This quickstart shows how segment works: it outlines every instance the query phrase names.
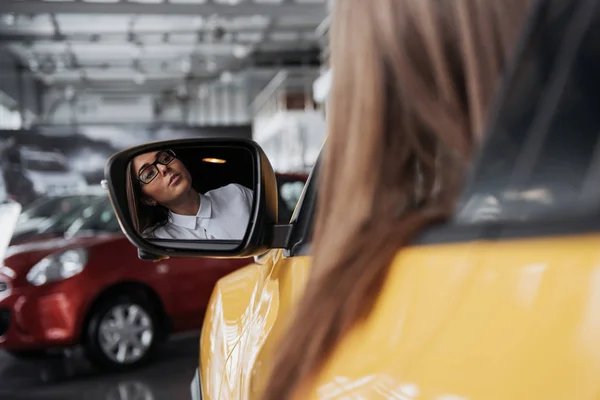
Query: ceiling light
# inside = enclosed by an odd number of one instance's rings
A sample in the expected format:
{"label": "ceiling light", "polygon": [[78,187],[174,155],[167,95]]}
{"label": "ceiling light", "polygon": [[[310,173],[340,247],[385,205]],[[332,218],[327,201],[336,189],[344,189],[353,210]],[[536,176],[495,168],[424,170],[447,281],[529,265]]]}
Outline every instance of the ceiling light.
{"label": "ceiling light", "polygon": [[29,64],[29,69],[30,67],[31,71],[35,72],[39,70],[39,64],[37,60],[35,59],[31,59],[28,64]]}
{"label": "ceiling light", "polygon": [[226,160],[217,158],[205,158],[201,161],[208,163],[222,164],[226,163]]}
{"label": "ceiling light", "polygon": [[191,63],[190,59],[186,58],[182,60],[181,65],[181,71],[186,74],[190,72],[191,70]]}
{"label": "ceiling light", "polygon": [[69,85],[65,88],[65,97],[67,100],[71,100],[74,98],[75,94],[75,90],[73,86]]}
{"label": "ceiling light", "polygon": [[146,77],[143,73],[139,72],[137,72],[134,76],[134,80],[136,84],[141,85],[145,83],[146,81]]}
{"label": "ceiling light", "polygon": [[234,77],[232,73],[228,71],[225,71],[221,74],[220,79],[222,83],[230,83],[233,81]]}
{"label": "ceiling light", "polygon": [[139,44],[135,44],[132,49],[131,52],[132,57],[137,58],[141,55],[142,51],[142,46]]}
{"label": "ceiling light", "polygon": [[249,51],[248,47],[241,45],[235,45],[233,48],[233,55],[237,58],[243,58],[247,56]]}
{"label": "ceiling light", "polygon": [[16,19],[15,14],[11,13],[10,13],[2,16],[2,20],[5,24],[9,25],[13,25],[14,24]]}
{"label": "ceiling light", "polygon": [[198,89],[198,96],[200,99],[204,99],[208,97],[208,88],[205,86],[200,86]]}
{"label": "ceiling light", "polygon": [[217,70],[217,64],[214,60],[211,60],[207,61],[206,69],[210,72],[213,72]]}
{"label": "ceiling light", "polygon": [[61,58],[57,58],[56,63],[56,67],[57,71],[63,70],[65,67],[65,63],[63,59]]}
{"label": "ceiling light", "polygon": [[204,24],[204,18],[201,16],[197,16],[193,19],[192,23],[194,27],[195,28],[197,29],[202,27]]}
{"label": "ceiling light", "polygon": [[187,89],[185,85],[182,85],[177,88],[177,96],[181,98],[186,97],[187,95]]}
{"label": "ceiling light", "polygon": [[43,77],[44,84],[45,82],[48,85],[50,85],[54,83],[55,79],[53,75],[49,74],[48,74]]}

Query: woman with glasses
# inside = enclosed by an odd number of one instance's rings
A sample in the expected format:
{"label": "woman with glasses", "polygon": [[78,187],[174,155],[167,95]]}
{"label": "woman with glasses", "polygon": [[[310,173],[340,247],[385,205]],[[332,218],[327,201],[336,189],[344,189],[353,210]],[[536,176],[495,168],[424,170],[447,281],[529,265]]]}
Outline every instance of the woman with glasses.
{"label": "woman with glasses", "polygon": [[134,225],[137,231],[147,238],[162,239],[200,240],[204,239],[229,240],[241,240],[245,234],[253,201],[253,191],[239,184],[230,184],[203,194],[197,193],[192,184],[193,180],[188,170],[171,149],[162,151],[145,153],[135,157],[128,167],[128,199]]}

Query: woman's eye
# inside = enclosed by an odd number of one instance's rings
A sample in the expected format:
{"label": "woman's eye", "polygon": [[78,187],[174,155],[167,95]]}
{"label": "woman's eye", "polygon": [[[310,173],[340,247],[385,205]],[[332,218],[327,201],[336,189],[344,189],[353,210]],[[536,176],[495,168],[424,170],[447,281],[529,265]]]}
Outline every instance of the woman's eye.
{"label": "woman's eye", "polygon": [[162,161],[160,162],[164,163],[168,163],[172,161],[173,157],[169,155],[166,155],[162,157]]}
{"label": "woman's eye", "polygon": [[142,172],[142,179],[144,180],[148,180],[153,178],[155,174],[153,170],[148,170],[150,171],[146,171]]}

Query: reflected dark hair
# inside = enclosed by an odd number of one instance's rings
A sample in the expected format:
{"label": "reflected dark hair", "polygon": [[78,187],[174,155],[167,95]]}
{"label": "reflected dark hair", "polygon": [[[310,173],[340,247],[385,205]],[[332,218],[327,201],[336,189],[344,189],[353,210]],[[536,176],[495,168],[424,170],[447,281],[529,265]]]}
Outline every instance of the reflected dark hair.
{"label": "reflected dark hair", "polygon": [[[133,167],[133,162],[130,162],[127,169],[127,199],[130,212],[134,227],[137,232],[146,236],[152,235],[157,228],[163,226],[167,223],[169,210],[165,207],[160,205],[151,206],[143,202],[144,194],[142,193],[141,184]],[[146,231],[151,228],[151,231],[147,232]]]}

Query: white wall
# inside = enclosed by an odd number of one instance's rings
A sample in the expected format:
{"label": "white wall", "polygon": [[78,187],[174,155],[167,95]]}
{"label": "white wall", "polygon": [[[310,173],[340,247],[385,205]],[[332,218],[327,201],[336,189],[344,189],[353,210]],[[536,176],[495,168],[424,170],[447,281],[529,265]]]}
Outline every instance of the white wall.
{"label": "white wall", "polygon": [[268,117],[256,117],[253,124],[253,139],[262,147],[272,164],[274,169],[279,172],[310,172],[316,161],[325,139],[326,131],[326,125],[324,115],[318,110],[309,110],[305,111],[280,111]]}

